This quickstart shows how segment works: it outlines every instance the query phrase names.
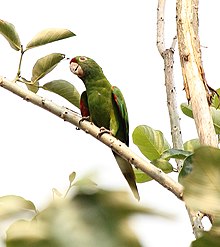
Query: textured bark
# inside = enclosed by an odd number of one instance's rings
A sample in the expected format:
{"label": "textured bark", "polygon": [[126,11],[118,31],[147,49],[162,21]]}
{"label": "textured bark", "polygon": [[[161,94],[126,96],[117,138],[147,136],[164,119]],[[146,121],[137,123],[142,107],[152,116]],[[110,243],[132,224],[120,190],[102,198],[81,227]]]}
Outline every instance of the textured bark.
{"label": "textured bark", "polygon": [[[191,104],[198,135],[201,145],[207,145],[217,147],[217,138],[215,132],[212,118],[210,113],[210,109],[209,105],[212,97],[212,92],[210,87],[209,87],[205,78],[205,74],[202,63],[201,54],[200,43],[198,31],[199,22],[198,21],[198,8],[199,0],[177,0],[176,6],[177,16],[177,29],[179,52],[185,91],[189,103]],[[203,214],[187,208],[195,237],[200,237],[203,230],[202,222],[201,221]]]}
{"label": "textured bark", "polygon": [[[171,134],[172,138],[173,147],[176,149],[183,149],[183,144],[181,130],[179,113],[178,112],[178,107],[176,97],[177,97],[175,84],[174,79],[174,73],[173,69],[174,59],[174,51],[176,43],[177,37],[174,37],[173,41],[169,49],[166,49],[165,45],[164,32],[165,20],[164,15],[166,0],[159,0],[157,10],[157,46],[158,50],[164,61],[164,65],[165,83],[167,99],[167,106],[169,114]],[[180,171],[182,167],[183,162],[180,160],[176,160],[177,166],[177,170]]]}
{"label": "textured bark", "polygon": [[181,63],[182,71],[184,82],[184,86],[186,93],[187,98],[190,103],[192,107],[193,115],[201,145],[208,145],[212,146],[217,147],[217,140],[209,107],[210,98],[212,97],[212,93],[206,81],[205,77],[205,73],[202,65],[200,44],[198,32],[198,0],[178,0],[176,5],[177,11],[177,30],[178,38],[179,54]]}

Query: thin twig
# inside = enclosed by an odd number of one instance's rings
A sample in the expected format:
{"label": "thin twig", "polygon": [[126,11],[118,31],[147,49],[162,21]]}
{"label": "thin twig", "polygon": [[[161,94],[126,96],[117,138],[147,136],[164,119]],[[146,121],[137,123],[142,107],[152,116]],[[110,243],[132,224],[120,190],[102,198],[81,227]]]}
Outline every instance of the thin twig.
{"label": "thin twig", "polygon": [[[159,0],[157,10],[157,46],[158,50],[162,57],[164,61],[165,84],[166,90],[167,100],[167,104],[169,115],[171,132],[173,147],[177,149],[183,149],[183,144],[181,132],[180,119],[178,111],[178,107],[176,97],[176,91],[173,73],[174,56],[175,46],[177,40],[176,36],[175,36],[169,49],[165,49],[164,32],[164,20],[165,0]],[[177,166],[177,170],[180,171],[182,167],[183,162],[180,160],[176,160]]]}
{"label": "thin twig", "polygon": [[[183,144],[181,130],[179,113],[178,112],[178,107],[176,97],[176,89],[173,76],[173,70],[174,56],[173,49],[166,49],[163,54],[164,60],[164,65],[165,81],[167,100],[167,104],[170,120],[171,132],[173,147],[177,149],[183,149]],[[183,164],[182,160],[176,160],[177,166],[177,170],[180,172],[182,168],[182,164]]]}
{"label": "thin twig", "polygon": [[165,50],[164,30],[165,22],[164,17],[164,13],[166,0],[160,0],[158,1],[157,14],[157,47],[160,54],[163,58],[163,53]]}

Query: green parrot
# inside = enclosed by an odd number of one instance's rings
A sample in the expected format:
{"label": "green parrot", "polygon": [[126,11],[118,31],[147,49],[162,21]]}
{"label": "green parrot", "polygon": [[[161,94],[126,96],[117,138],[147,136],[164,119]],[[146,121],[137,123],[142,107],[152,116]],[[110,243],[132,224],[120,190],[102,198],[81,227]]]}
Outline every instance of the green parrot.
{"label": "green parrot", "polygon": [[[129,144],[129,130],[128,115],[126,106],[124,98],[120,90],[116,86],[112,86],[107,79],[103,73],[102,69],[95,61],[90,58],[83,56],[78,56],[70,60],[70,69],[72,73],[77,75],[83,82],[87,90],[82,93],[80,101],[80,107],[81,113],[83,117],[87,117],[97,126],[101,128],[103,127],[108,130],[109,130],[112,135],[123,142],[128,146]],[[137,187],[136,185],[134,172],[132,167],[130,163],[122,158],[116,153],[113,150],[113,153],[120,168],[132,191],[134,195],[138,200],[140,199]]]}

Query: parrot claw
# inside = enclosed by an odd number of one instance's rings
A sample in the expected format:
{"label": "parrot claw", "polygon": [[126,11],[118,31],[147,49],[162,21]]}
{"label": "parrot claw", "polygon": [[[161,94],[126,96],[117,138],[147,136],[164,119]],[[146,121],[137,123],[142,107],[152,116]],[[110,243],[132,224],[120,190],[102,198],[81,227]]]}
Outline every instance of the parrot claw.
{"label": "parrot claw", "polygon": [[79,124],[80,126],[81,122],[86,121],[84,120],[89,121],[90,119],[90,117],[88,116],[84,117],[83,117],[79,120]]}
{"label": "parrot claw", "polygon": [[112,132],[104,127],[102,127],[101,126],[100,131],[97,135],[98,140],[102,135],[106,133],[112,135]]}

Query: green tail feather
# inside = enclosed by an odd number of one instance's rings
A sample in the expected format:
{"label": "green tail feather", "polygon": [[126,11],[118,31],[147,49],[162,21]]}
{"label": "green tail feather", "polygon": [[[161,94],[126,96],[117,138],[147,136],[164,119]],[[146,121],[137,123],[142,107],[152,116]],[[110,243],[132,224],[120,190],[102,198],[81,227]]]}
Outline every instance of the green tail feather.
{"label": "green tail feather", "polygon": [[118,164],[122,172],[130,187],[134,195],[137,200],[140,200],[140,198],[137,187],[135,180],[135,177],[133,169],[131,165],[128,161],[125,160],[117,154],[113,152],[113,153]]}

